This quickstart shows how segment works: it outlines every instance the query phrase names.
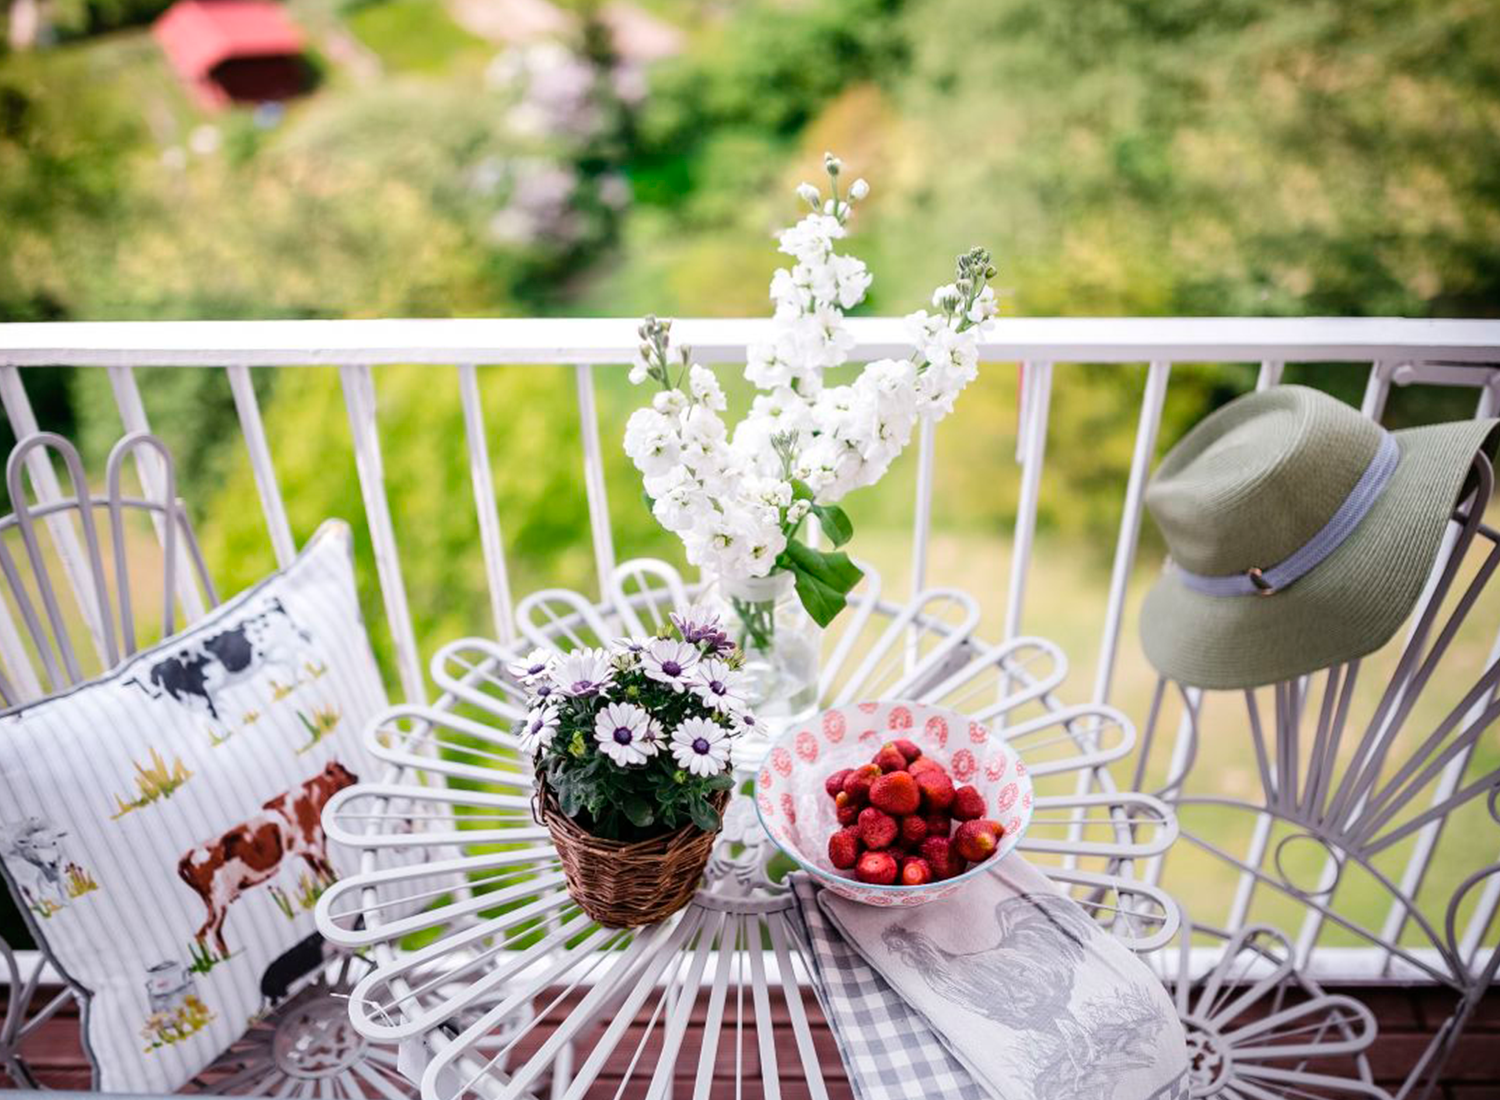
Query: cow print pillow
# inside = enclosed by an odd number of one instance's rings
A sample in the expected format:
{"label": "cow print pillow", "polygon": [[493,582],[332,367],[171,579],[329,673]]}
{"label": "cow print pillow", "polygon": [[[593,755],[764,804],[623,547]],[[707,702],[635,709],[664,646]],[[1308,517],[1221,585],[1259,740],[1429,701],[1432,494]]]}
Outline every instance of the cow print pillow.
{"label": "cow print pillow", "polygon": [[98,1089],[141,1093],[175,1091],[287,994],[290,982],[319,958],[312,911],[318,897],[347,867],[325,843],[320,811],[337,791],[376,771],[359,734],[387,701],[359,614],[347,524],[329,523],[318,531],[292,565],[214,611],[190,629],[133,658],[102,678],[0,718],[0,867],[38,942],[85,999],[85,1037]]}

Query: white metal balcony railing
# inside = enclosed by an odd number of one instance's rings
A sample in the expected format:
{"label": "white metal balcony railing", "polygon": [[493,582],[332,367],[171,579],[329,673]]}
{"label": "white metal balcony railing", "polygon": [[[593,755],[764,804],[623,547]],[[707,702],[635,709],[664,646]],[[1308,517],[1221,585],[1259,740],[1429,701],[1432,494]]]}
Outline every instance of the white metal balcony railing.
{"label": "white metal balcony railing", "polygon": [[[407,601],[395,524],[386,498],[373,366],[419,363],[458,373],[476,512],[495,634],[506,643],[516,637],[502,520],[495,492],[477,366],[496,364],[569,366],[574,370],[593,552],[603,592],[616,569],[601,446],[594,392],[594,369],[626,364],[638,339],[632,319],[520,319],[16,324],[0,327],[0,401],[18,438],[38,429],[25,388],[25,368],[45,365],[107,369],[124,432],[151,429],[133,370],[147,365],[217,368],[226,371],[275,558],[285,566],[296,552],[250,373],[251,368],[338,365],[382,601],[393,637],[402,693],[409,702],[426,702],[428,691]],[[1392,387],[1415,384],[1474,388],[1476,417],[1500,412],[1500,322],[1385,319],[1020,319],[1003,321],[982,347],[983,363],[1025,363],[1017,440],[1020,487],[1004,609],[1004,637],[1020,633],[1047,447],[1053,363],[1146,365],[1130,469],[1121,487],[1121,510],[1091,700],[1106,704],[1114,690],[1128,590],[1141,530],[1144,486],[1158,450],[1157,437],[1174,363],[1259,363],[1258,388],[1276,385],[1287,363],[1343,363],[1366,377],[1363,413],[1379,419]],[[766,335],[768,322],[745,320],[681,320],[672,335],[703,363],[743,364],[747,346]],[[934,432],[924,429],[914,447],[917,467],[911,547],[912,592],[926,586],[932,523]],[[908,346],[898,318],[850,320],[854,362],[904,353]],[[1484,880],[1457,940],[1475,968],[1500,902],[1500,874]],[[9,670],[28,666],[25,649],[8,612],[0,613],[0,658]],[[44,504],[61,493],[53,471],[39,452],[29,467],[34,491]],[[1434,842],[1416,845],[1402,880],[1420,883],[1434,858]],[[145,451],[139,471],[145,493],[159,499],[161,471]],[[63,531],[58,547],[66,569],[80,569],[82,559]],[[1348,958],[1349,977],[1390,972],[1387,950],[1384,968]],[[183,607],[190,619],[203,611],[197,592],[184,580]],[[1179,727],[1173,763],[1186,754],[1187,722]],[[1453,794],[1459,775],[1433,793],[1433,804]],[[1236,922],[1246,920],[1245,907],[1235,904]],[[1488,662],[1500,658],[1499,638]],[[1494,837],[1469,841],[1494,846]]]}

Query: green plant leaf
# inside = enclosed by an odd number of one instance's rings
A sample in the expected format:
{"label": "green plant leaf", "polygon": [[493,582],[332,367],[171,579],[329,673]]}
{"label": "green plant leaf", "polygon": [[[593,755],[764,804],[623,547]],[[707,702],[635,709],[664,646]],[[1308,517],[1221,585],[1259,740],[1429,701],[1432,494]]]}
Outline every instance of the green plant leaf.
{"label": "green plant leaf", "polygon": [[694,824],[705,831],[710,832],[717,830],[720,826],[720,817],[718,813],[710,803],[700,795],[694,795],[689,802],[689,811]]}
{"label": "green plant leaf", "polygon": [[707,789],[715,791],[732,789],[734,785],[734,779],[732,775],[726,772],[711,777],[707,779],[706,783]]}
{"label": "green plant leaf", "polygon": [[620,806],[626,817],[635,825],[643,828],[652,824],[655,819],[653,807],[646,799],[636,794],[626,794],[621,801]]}
{"label": "green plant leaf", "polygon": [[834,547],[844,546],[852,537],[853,533],[852,523],[842,508],[836,505],[814,505],[811,510],[818,519],[823,532]]}
{"label": "green plant leaf", "polygon": [[823,552],[791,540],[777,562],[793,573],[796,591],[809,615],[822,627],[827,627],[846,606],[846,595],[863,577],[862,571],[841,551]]}

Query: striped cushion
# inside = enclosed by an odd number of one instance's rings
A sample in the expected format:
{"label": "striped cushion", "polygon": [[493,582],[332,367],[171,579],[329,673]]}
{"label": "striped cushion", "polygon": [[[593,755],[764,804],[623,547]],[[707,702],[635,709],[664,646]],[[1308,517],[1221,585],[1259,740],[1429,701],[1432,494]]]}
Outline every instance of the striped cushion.
{"label": "striped cushion", "polygon": [[359,733],[386,700],[357,605],[348,525],[330,522],[317,532],[292,564],[173,637],[93,681],[0,718],[0,867],[40,946],[85,999],[85,1041],[99,1089],[155,1093],[178,1089],[236,1039],[284,988],[287,965],[276,960],[314,932],[312,904],[343,867],[341,853],[325,850],[319,812],[332,793],[376,769]]}

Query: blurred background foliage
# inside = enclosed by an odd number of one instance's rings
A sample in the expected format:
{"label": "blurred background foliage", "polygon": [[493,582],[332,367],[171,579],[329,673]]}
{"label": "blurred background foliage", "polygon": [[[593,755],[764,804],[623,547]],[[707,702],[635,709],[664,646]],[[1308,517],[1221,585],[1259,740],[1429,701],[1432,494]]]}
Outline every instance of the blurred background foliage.
{"label": "blurred background foliage", "polygon": [[[996,253],[1006,315],[1325,315],[1495,316],[1500,294],[1500,19],[1476,0],[988,0],[640,0],[640,5],[559,3],[552,31],[530,42],[496,41],[484,23],[506,0],[288,0],[307,36],[317,86],[287,107],[203,112],[180,87],[146,28],[159,0],[43,0],[52,34],[0,57],[0,319],[762,314],[776,256],[769,235],[797,214],[790,190],[832,148],[874,186],[851,245],[877,276],[864,312],[900,314],[922,305],[960,250],[980,242]],[[388,487],[423,646],[488,625],[456,379],[451,373],[387,367],[376,371]],[[496,484],[517,593],[544,583],[589,585],[592,570],[571,373],[498,366],[481,371]],[[149,415],[174,448],[222,590],[233,591],[273,567],[225,380],[214,371],[156,369],[140,376]],[[1058,366],[1041,528],[1106,568],[1144,369]],[[336,370],[256,372],[273,452],[299,540],[330,514],[360,522],[362,508]],[[968,392],[938,440],[938,526],[1000,539],[1015,512],[1016,365],[994,364]],[[42,424],[77,435],[96,464],[120,430],[104,371],[27,372]],[[639,505],[637,480],[615,444],[634,400],[620,370],[596,370],[619,554],[676,552]],[[1178,368],[1162,430],[1164,447],[1207,410],[1253,384],[1254,364]],[[909,460],[849,503],[868,539],[910,520]],[[1412,390],[1392,399],[1396,424],[1467,415],[1472,393]],[[1287,372],[1357,400],[1361,380],[1309,364]],[[359,547],[365,592],[378,592],[369,546]]]}

